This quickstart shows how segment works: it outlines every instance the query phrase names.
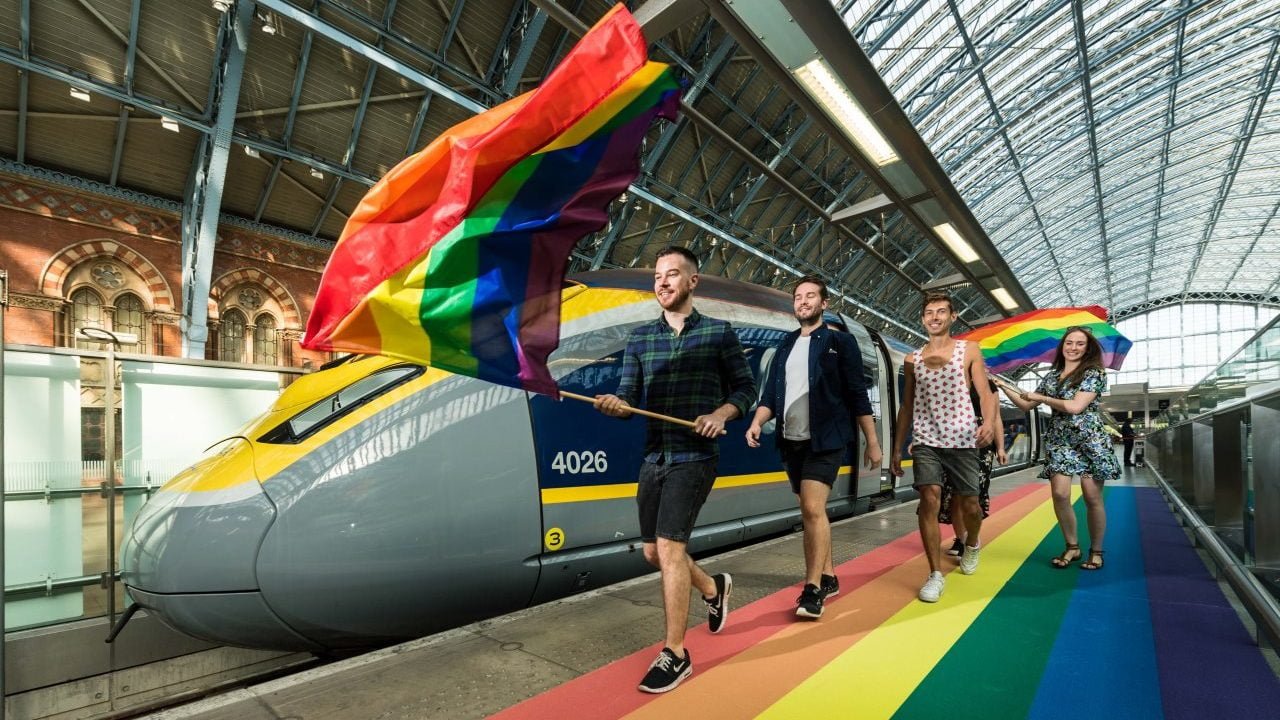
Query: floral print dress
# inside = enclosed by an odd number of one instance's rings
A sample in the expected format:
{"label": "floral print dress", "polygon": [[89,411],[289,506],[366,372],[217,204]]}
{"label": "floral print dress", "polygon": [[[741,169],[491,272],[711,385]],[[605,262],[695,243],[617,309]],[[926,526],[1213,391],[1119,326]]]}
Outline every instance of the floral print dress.
{"label": "floral print dress", "polygon": [[1046,396],[1066,400],[1073,399],[1077,392],[1093,392],[1098,394],[1080,414],[1074,415],[1053,411],[1045,435],[1047,462],[1039,477],[1048,478],[1056,473],[1069,476],[1091,475],[1098,484],[1117,478],[1122,472],[1112,449],[1110,439],[1104,430],[1099,401],[1108,386],[1105,370],[1094,368],[1086,371],[1078,386],[1063,386],[1058,373],[1052,372],[1042,380],[1036,392]]}

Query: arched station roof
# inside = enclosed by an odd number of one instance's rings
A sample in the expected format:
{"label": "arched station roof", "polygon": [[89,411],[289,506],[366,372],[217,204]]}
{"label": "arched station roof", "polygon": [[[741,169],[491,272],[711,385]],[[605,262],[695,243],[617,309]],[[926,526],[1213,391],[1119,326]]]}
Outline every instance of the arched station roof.
{"label": "arched station roof", "polygon": [[1273,305],[1280,299],[1280,90],[1280,1],[1178,0],[837,0],[838,10],[979,221],[1039,306],[1102,303],[1122,315],[1166,300],[1248,296]]}
{"label": "arched station roof", "polygon": [[[1261,179],[1278,164],[1277,104],[1267,102],[1280,61],[1280,2],[1033,2],[760,0],[750,6],[794,17],[813,32],[813,42],[900,152],[887,168],[867,159],[797,88],[776,45],[753,39],[743,5],[714,0],[649,0],[631,3],[653,31],[652,58],[675,64],[688,80],[683,119],[653,129],[645,145],[642,176],[612,209],[608,228],[578,243],[570,270],[643,266],[669,241],[692,246],[703,255],[708,272],[784,288],[805,272],[827,277],[843,309],[876,327],[908,337],[917,327],[919,289],[951,286],[968,324],[1037,305],[1098,302],[1123,310],[1170,294],[1236,291],[1266,298],[1277,295],[1276,198]],[[209,221],[257,226],[315,245],[330,246],[367,188],[389,168],[455,123],[535,86],[573,44],[577,25],[592,23],[611,6],[603,0],[221,0],[0,0],[0,84],[0,170],[74,180],[106,192],[181,208],[191,241],[212,237]],[[979,260],[965,261],[935,230],[946,220],[972,243]],[[885,79],[857,72],[859,59],[873,62]],[[871,104],[881,91],[894,93],[899,103]]]}

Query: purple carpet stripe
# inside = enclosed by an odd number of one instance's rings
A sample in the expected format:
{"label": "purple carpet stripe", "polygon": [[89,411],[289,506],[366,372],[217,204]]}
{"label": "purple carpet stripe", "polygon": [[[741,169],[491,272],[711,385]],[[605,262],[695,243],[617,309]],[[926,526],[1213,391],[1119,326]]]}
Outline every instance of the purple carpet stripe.
{"label": "purple carpet stripe", "polygon": [[1141,541],[1156,645],[1158,669],[1165,716],[1174,720],[1201,720],[1207,718],[1280,718],[1280,681],[1262,655],[1156,489],[1138,488],[1138,515],[1142,530]]}
{"label": "purple carpet stripe", "polygon": [[[1165,716],[1162,711],[1150,610],[1147,594],[1134,488],[1119,487],[1106,489],[1107,525],[1105,567],[1098,571],[1081,570],[1078,564],[1062,571],[1079,574],[1028,717],[1038,720],[1064,717],[1145,719],[1158,720]],[[1076,506],[1083,551],[1089,550],[1082,500]]]}

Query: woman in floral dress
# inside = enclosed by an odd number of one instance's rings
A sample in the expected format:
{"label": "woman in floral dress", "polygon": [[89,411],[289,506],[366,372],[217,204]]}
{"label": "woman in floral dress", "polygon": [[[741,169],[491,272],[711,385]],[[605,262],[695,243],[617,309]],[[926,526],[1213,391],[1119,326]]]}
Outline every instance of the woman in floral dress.
{"label": "woman in floral dress", "polygon": [[1090,539],[1090,550],[1082,567],[1091,571],[1103,567],[1103,542],[1107,523],[1102,493],[1104,482],[1117,478],[1122,472],[1112,450],[1109,436],[1105,433],[1100,408],[1100,397],[1107,389],[1107,379],[1102,364],[1102,347],[1086,328],[1074,327],[1067,331],[1057,349],[1052,370],[1041,382],[1036,391],[1019,393],[1006,386],[1004,390],[1009,399],[1024,410],[1030,411],[1042,403],[1053,411],[1044,438],[1047,460],[1040,477],[1050,479],[1054,508],[1066,545],[1063,553],[1052,560],[1054,567],[1064,568],[1082,557],[1078,541],[1076,516],[1071,502],[1071,481],[1073,476],[1080,475]]}

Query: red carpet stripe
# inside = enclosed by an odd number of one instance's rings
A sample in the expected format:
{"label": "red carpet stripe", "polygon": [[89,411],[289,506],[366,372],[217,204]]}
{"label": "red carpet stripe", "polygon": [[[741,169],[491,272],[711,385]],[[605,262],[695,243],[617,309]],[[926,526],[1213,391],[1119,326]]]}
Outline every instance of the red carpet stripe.
{"label": "red carpet stripe", "polygon": [[[662,698],[641,693],[634,688],[661,647],[659,642],[492,716],[504,720],[539,720],[551,717],[577,717],[586,714],[593,718],[618,718]],[[798,583],[744,607],[733,610],[730,623],[722,635],[712,638],[703,624],[690,630],[686,639],[694,659],[695,675],[686,685],[712,669],[783,630],[797,626],[793,617],[794,599],[799,588]],[[839,566],[843,596],[835,599],[832,605],[837,605],[868,583],[922,555],[918,534],[912,532]],[[992,522],[996,522],[999,511],[1038,492],[1047,497],[1046,485],[1029,484],[992,498]],[[694,701],[693,687],[682,686],[677,692],[686,704]],[[896,604],[900,607],[914,598],[915,586],[910,584]],[[1028,509],[1042,502],[1045,496],[1027,503]],[[1006,519],[1009,525],[1021,518],[1022,513]],[[681,715],[691,711],[682,702]],[[774,658],[781,669],[785,660]],[[656,623],[653,632],[661,632]]]}

